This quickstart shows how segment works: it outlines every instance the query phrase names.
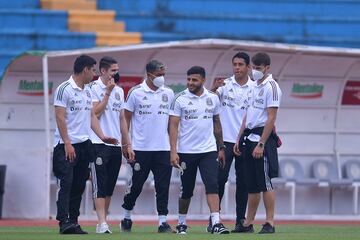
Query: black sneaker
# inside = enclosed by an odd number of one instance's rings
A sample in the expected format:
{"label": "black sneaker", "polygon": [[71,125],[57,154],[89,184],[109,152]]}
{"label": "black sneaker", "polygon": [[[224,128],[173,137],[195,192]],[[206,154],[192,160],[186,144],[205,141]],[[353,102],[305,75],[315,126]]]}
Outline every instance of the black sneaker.
{"label": "black sneaker", "polygon": [[163,222],[158,228],[158,233],[176,233],[167,222]]}
{"label": "black sneaker", "polygon": [[187,227],[188,229],[187,225],[183,224],[180,224],[176,226],[177,234],[187,234]]}
{"label": "black sneaker", "polygon": [[76,224],[73,223],[68,220],[66,220],[64,221],[59,223],[59,228],[60,226],[59,233],[62,234],[74,234],[75,232]]}
{"label": "black sneaker", "polygon": [[260,232],[258,233],[261,234],[270,234],[275,233],[275,227],[270,224],[271,223],[265,222],[267,223],[263,224],[263,226]]}
{"label": "black sneaker", "polygon": [[248,225],[250,226],[245,226],[244,227],[243,222],[242,222],[235,224],[235,229],[230,232],[233,233],[253,233],[254,231],[253,224]]}
{"label": "black sneaker", "polygon": [[124,218],[121,222],[120,227],[122,232],[131,232],[132,225],[132,221],[133,220],[129,219]]}
{"label": "black sneaker", "polygon": [[211,232],[213,234],[229,234],[230,232],[222,223],[218,223],[214,225]]}
{"label": "black sneaker", "polygon": [[207,227],[206,230],[208,233],[211,233],[212,229],[212,224],[211,215],[209,218],[209,222]]}
{"label": "black sneaker", "polygon": [[75,230],[74,234],[87,234],[89,233],[83,230],[82,229],[80,225],[79,224],[75,224]]}

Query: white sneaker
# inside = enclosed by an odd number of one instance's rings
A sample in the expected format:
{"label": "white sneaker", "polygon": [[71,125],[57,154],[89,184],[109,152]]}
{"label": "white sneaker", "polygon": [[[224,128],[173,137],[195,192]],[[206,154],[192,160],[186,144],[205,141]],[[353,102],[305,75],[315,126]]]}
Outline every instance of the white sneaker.
{"label": "white sneaker", "polygon": [[109,226],[105,221],[104,223],[98,224],[96,226],[96,233],[102,234],[105,233],[112,233],[112,232],[109,227]]}

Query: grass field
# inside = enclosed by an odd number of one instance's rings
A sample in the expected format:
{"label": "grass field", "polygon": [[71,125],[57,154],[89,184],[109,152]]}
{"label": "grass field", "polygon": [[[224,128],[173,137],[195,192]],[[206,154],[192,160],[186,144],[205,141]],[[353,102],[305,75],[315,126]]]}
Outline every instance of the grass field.
{"label": "grass field", "polygon": [[[135,240],[161,240],[170,239],[174,240],[179,239],[195,239],[199,240],[212,239],[239,239],[243,240],[260,239],[273,240],[271,239],[304,240],[337,240],[360,239],[360,226],[356,225],[295,225],[278,225],[276,229],[276,234],[269,235],[249,234],[212,235],[205,232],[205,226],[192,226],[189,230],[187,235],[165,234],[158,234],[155,226],[133,226],[133,233],[120,233],[117,225],[112,225],[113,234],[100,235],[95,233],[94,227],[85,227],[83,228],[91,233],[87,235],[58,235],[58,227],[0,227],[0,240],[55,240],[59,239],[78,240],[84,239],[89,240],[105,239],[110,240],[114,239]],[[260,230],[261,226],[257,225],[255,228],[256,232]]]}

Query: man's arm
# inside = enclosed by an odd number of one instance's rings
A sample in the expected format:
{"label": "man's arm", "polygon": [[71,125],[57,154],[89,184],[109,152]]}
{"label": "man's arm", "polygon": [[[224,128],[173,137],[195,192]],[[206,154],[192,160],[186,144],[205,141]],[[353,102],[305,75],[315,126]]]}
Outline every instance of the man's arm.
{"label": "man's arm", "polygon": [[91,127],[94,132],[104,143],[113,144],[118,144],[118,139],[112,138],[114,137],[110,137],[104,136],[104,135],[100,126],[98,119],[95,114],[92,108],[91,111]]}
{"label": "man's arm", "polygon": [[171,164],[174,167],[179,168],[179,157],[177,153],[177,146],[178,132],[178,128],[180,121],[180,117],[174,116],[170,116],[169,119],[169,125],[168,127],[170,144],[171,158],[170,156]]}
{"label": "man's arm", "polygon": [[222,132],[222,128],[221,124],[220,117],[219,115],[214,115],[213,117],[214,131],[214,135],[215,137],[218,150],[218,159],[221,166],[222,167],[226,166],[225,165],[225,151]]}
{"label": "man's arm", "polygon": [[123,151],[124,155],[130,162],[134,160],[135,155],[131,145],[131,141],[129,135],[129,129],[125,116],[124,110],[121,110],[120,115],[120,129],[122,137],[122,141],[121,142],[122,146],[125,151]]}
{"label": "man's arm", "polygon": [[57,126],[61,137],[64,143],[65,147],[65,158],[71,162],[76,158],[75,150],[74,149],[72,145],[68,134],[66,122],[66,108],[64,107],[59,106],[55,106],[55,113]]}
{"label": "man's arm", "polygon": [[233,148],[233,151],[235,155],[240,156],[241,152],[240,153],[239,142],[241,137],[245,129],[246,121],[246,113],[243,119],[242,124],[237,137],[236,142]]}
{"label": "man's arm", "polygon": [[93,103],[94,112],[96,116],[96,117],[100,118],[101,115],[104,111],[108,103],[109,98],[111,93],[115,86],[114,79],[112,78],[109,82],[106,87],[106,90],[103,98],[102,98],[100,102],[97,102]]}

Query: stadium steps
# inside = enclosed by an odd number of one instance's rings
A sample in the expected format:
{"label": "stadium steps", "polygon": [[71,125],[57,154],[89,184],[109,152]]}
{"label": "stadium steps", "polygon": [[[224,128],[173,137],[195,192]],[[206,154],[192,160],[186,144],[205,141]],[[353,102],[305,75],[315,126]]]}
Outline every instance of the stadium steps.
{"label": "stadium steps", "polygon": [[[110,46],[119,45],[136,44],[141,42],[141,34],[137,32],[124,32],[125,28],[124,22],[119,22],[115,21],[115,11],[110,10],[104,11],[96,10],[96,1],[79,0],[75,1],[67,0],[41,0],[41,7],[49,9],[60,9],[67,10],[69,15],[68,22],[68,30],[76,32],[94,32],[96,35],[96,46]],[[81,8],[81,4],[88,6],[88,8]],[[89,6],[90,2],[95,8]]]}
{"label": "stadium steps", "polygon": [[77,1],[71,0],[41,0],[41,6],[43,9],[62,10],[76,10],[74,9],[83,10],[96,10],[96,1],[84,1],[75,0]]}

